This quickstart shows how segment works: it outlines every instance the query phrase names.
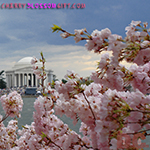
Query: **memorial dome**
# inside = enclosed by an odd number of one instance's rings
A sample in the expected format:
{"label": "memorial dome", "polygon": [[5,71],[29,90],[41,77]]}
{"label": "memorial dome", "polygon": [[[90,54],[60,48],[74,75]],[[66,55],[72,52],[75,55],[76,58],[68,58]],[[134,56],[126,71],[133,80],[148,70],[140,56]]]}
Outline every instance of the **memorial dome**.
{"label": "memorial dome", "polygon": [[[31,61],[33,57],[25,57],[21,59],[14,65],[14,67],[13,68],[17,69],[25,67],[32,67]],[[40,66],[41,63],[39,62],[37,62],[36,65]]]}
{"label": "memorial dome", "polygon": [[25,57],[21,59],[16,63],[21,64],[23,63],[24,64],[31,64],[32,57]]}

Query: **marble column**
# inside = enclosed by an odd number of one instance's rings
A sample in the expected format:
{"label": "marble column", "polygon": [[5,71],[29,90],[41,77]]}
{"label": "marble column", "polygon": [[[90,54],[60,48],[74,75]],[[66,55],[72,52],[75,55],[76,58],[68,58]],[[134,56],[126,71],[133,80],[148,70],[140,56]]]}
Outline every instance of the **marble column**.
{"label": "marble column", "polygon": [[16,87],[17,86],[16,81],[16,74],[14,74],[14,86]]}
{"label": "marble column", "polygon": [[12,75],[12,85],[14,88],[14,72]]}
{"label": "marble column", "polygon": [[27,88],[29,86],[29,82],[28,75],[27,73],[27,79],[26,77],[27,81]]}
{"label": "marble column", "polygon": [[38,87],[38,80],[36,76],[35,75],[36,83],[36,87]]}
{"label": "marble column", "polygon": [[10,87],[12,87],[12,74],[10,74]]}
{"label": "marble column", "polygon": [[31,86],[34,87],[34,77],[32,73],[31,76]]}
{"label": "marble column", "polygon": [[20,74],[18,72],[18,87],[20,87]]}
{"label": "marble column", "polygon": [[22,75],[22,86],[26,85],[25,84],[24,81],[24,72]]}

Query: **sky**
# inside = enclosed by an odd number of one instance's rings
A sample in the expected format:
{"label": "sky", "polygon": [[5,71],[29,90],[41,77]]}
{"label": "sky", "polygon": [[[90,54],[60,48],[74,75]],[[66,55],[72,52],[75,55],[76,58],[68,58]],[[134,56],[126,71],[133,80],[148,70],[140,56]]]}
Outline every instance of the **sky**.
{"label": "sky", "polygon": [[[18,61],[24,57],[30,57],[34,56],[40,59],[40,52],[42,51],[44,55],[47,62],[46,66],[48,70],[51,69],[58,79],[62,79],[67,72],[67,70],[73,70],[81,76],[86,77],[91,75],[91,72],[95,70],[97,62],[100,60],[100,55],[87,51],[85,48],[86,41],[82,41],[76,44],[72,36],[67,39],[63,39],[60,37],[60,33],[52,33],[51,27],[55,24],[72,33],[74,33],[74,29],[79,29],[86,28],[89,33],[96,29],[101,30],[105,28],[109,28],[113,34],[118,34],[125,37],[125,27],[129,25],[132,20],[146,22],[150,23],[150,16],[149,18],[150,10],[150,0],[0,0],[0,53],[0,70],[8,70],[12,68]],[[70,7],[74,5],[75,8],[47,8],[49,9],[37,8],[28,8],[32,3],[34,7],[36,3],[40,4],[44,4],[53,3],[60,6],[59,2],[64,5],[64,3],[69,4],[70,2]],[[16,3],[19,7],[19,3],[26,4],[24,8],[5,8],[6,3],[12,5],[9,3]],[[85,8],[76,8],[76,4],[77,5],[85,4]]]}

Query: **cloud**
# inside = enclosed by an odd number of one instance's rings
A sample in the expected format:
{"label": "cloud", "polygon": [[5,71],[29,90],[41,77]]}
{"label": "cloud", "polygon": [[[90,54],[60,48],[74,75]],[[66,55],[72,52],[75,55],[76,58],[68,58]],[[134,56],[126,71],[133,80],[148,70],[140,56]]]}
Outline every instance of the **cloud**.
{"label": "cloud", "polygon": [[82,71],[88,70],[89,71],[93,70],[94,72],[95,68],[96,67],[88,67],[81,70],[84,70]]}
{"label": "cloud", "polygon": [[[64,53],[57,53],[57,54],[52,56],[47,54],[47,56],[50,56],[47,59],[47,68],[52,68],[56,74],[59,79],[63,78],[66,73],[67,70],[74,70],[74,71],[82,76],[87,77],[85,76],[90,76],[90,74],[94,69],[96,65],[97,64],[93,63],[96,59],[97,62],[100,57],[92,52],[87,52],[89,51],[85,50],[85,47],[81,46],[66,45],[64,46],[55,46],[54,45],[53,50],[55,50],[54,47],[55,47],[57,51],[61,48],[62,51],[65,51]],[[65,52],[66,48],[67,46],[67,53]],[[89,70],[89,65],[92,68],[90,69]],[[88,62],[89,61],[91,62]]]}
{"label": "cloud", "polygon": [[[40,54],[38,54],[42,51],[45,57],[46,61],[46,68],[49,69],[53,70],[53,72],[57,77],[58,79],[62,79],[68,70],[73,70],[80,75],[84,77],[90,76],[91,74],[91,72],[95,71],[97,66],[97,62],[100,61],[101,54],[99,54],[99,55],[92,52],[87,51],[84,46],[70,45],[49,45],[45,43],[41,43],[41,45],[31,47],[20,50],[13,51],[11,55],[12,56],[8,55],[4,58],[1,58],[0,61],[0,69],[3,70],[8,70],[12,68],[15,64],[17,62],[24,57],[30,57],[34,56],[38,58],[40,58]],[[124,65],[130,66],[130,64],[128,64],[125,62],[121,63]],[[110,54],[111,57],[111,52],[109,52]]]}
{"label": "cloud", "polygon": [[13,41],[21,41],[21,39],[20,39],[15,36],[7,35],[8,38]]}
{"label": "cloud", "polygon": [[5,70],[5,71],[10,69],[14,66],[17,61],[15,60],[19,60],[20,56],[6,56],[8,57],[1,58],[0,61],[0,70]]}
{"label": "cloud", "polygon": [[[56,24],[60,26],[70,32],[72,32],[76,29],[80,29],[86,27],[90,34],[96,27],[99,31],[100,30],[107,27],[115,34],[124,35],[124,28],[129,24],[131,20],[142,20],[147,21],[146,17],[149,12],[149,7],[146,3],[130,1],[128,2],[124,1],[112,0],[105,1],[99,0],[91,1],[77,0],[74,3],[85,3],[86,8],[81,10],[79,9],[47,9],[43,10],[37,9],[1,9],[0,24],[1,25],[0,32],[1,32],[0,39],[0,53],[1,51],[0,60],[0,70],[4,69],[6,70],[11,68],[18,61],[22,58],[30,56],[35,56],[39,58],[39,54],[42,50],[47,61],[47,68],[52,69],[57,76],[60,80],[65,74],[67,69],[76,70],[74,71],[84,76],[89,76],[91,71],[95,70],[96,66],[96,61],[100,61],[100,55],[95,54],[86,50],[84,46],[79,46],[85,44],[85,40],[81,42],[76,45],[72,45],[75,43],[72,37],[64,40],[60,37],[59,33],[57,34],[51,32],[50,28],[52,24]],[[68,0],[63,0],[60,2],[60,0],[55,0],[54,4],[55,3],[72,3]],[[41,0],[36,0],[36,2],[32,2],[33,3],[41,3]],[[29,0],[26,0],[25,3],[32,3]],[[140,7],[140,3],[142,3],[144,7]],[[5,3],[10,3],[10,1],[6,0]],[[45,0],[44,3],[49,3],[49,1]],[[16,0],[17,4],[21,0]]]}
{"label": "cloud", "polygon": [[[62,79],[66,73],[67,70],[73,70],[78,73],[85,77],[90,75],[90,72],[93,71],[94,68],[96,68],[96,64],[95,61],[99,61],[97,60],[101,57],[92,52],[88,52],[85,48],[84,46],[64,45],[59,46],[55,45],[46,45],[42,46],[36,46],[28,48],[27,49],[14,51],[11,56],[7,56],[3,59],[0,59],[0,66],[1,70],[5,69],[6,70],[11,69],[17,61],[18,61],[24,57],[33,56],[37,56],[35,57],[40,58],[39,52],[42,50],[47,62],[46,64],[46,68],[49,69],[53,70],[57,77],[57,78]],[[91,66],[91,70],[90,68]]]}
{"label": "cloud", "polygon": [[[119,12],[122,8],[123,10],[123,5],[121,4],[115,4],[117,5],[111,4],[113,5],[101,5],[100,7],[101,13],[98,9],[94,10],[95,15],[96,14],[102,13],[106,12],[104,13],[110,13],[110,12],[113,13]],[[109,14],[111,15],[113,14]]]}

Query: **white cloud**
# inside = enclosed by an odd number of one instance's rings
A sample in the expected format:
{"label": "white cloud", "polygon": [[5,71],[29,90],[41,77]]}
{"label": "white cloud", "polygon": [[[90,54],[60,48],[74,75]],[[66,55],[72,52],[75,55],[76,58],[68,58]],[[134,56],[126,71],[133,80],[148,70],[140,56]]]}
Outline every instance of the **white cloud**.
{"label": "white cloud", "polygon": [[[73,70],[80,75],[84,77],[90,76],[92,71],[95,71],[97,66],[96,67],[98,60],[99,62],[100,58],[101,55],[96,54],[92,52],[87,51],[84,46],[64,45],[44,45],[43,43],[43,46],[36,46],[25,49],[24,50],[14,51],[12,56],[8,56],[5,58],[1,58],[0,61],[0,66],[1,70],[7,70],[12,68],[16,62],[23,58],[23,57],[32,56],[30,57],[35,56],[38,58],[40,58],[40,52],[43,51],[43,53],[47,62],[46,63],[46,68],[55,71],[53,72],[57,77],[58,79],[62,79],[68,70]],[[121,64],[127,65],[128,67],[131,65],[124,62]],[[111,51],[110,54],[111,56]]]}
{"label": "white cloud", "polygon": [[42,51],[43,51],[43,53],[47,62],[46,67],[48,68],[46,69],[51,69],[55,72],[53,73],[56,74],[57,78],[62,79],[66,73],[67,70],[73,70],[81,75],[85,77],[90,75],[90,72],[94,70],[95,67],[96,69],[96,65],[95,61],[99,60],[100,56],[92,52],[88,52],[85,48],[84,46],[63,45],[62,46],[50,45],[45,45],[43,46],[36,46],[25,49],[24,50],[14,51],[12,56],[6,56],[5,58],[1,59],[0,60],[0,66],[1,70],[5,69],[6,70],[11,69],[17,61],[19,61],[21,58],[29,56],[35,56],[39,58],[40,58],[39,52]]}
{"label": "white cloud", "polygon": [[14,36],[8,35],[6,36],[11,40],[18,41],[22,41],[20,39]]}

